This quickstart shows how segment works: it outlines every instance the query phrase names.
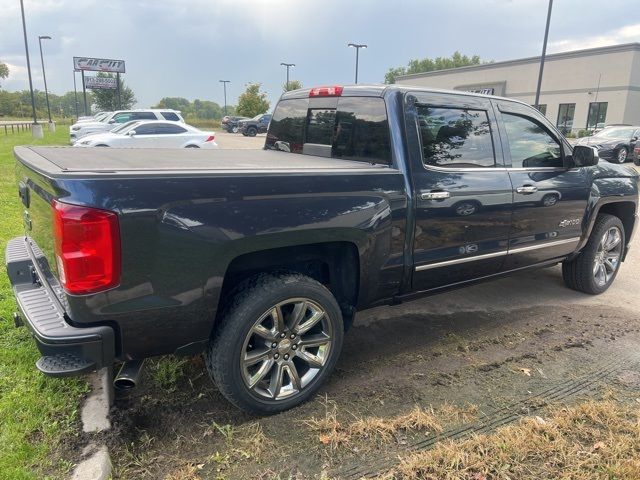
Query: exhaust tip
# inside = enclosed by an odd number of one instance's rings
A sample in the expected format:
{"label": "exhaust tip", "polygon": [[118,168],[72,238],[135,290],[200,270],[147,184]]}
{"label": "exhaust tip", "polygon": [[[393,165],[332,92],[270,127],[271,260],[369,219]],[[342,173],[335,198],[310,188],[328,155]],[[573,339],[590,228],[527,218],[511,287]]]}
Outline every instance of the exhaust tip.
{"label": "exhaust tip", "polygon": [[127,378],[119,378],[114,381],[114,387],[119,390],[123,391],[126,390],[130,390],[136,387],[136,383],[133,379]]}

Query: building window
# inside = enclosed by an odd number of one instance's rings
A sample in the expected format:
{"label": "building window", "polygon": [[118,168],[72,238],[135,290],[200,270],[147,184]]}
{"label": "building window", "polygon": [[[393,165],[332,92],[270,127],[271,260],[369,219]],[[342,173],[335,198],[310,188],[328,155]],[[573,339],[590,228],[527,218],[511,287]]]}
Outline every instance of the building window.
{"label": "building window", "polygon": [[603,128],[605,124],[608,102],[591,102],[589,105],[589,109],[586,128],[588,129]]}
{"label": "building window", "polygon": [[[546,116],[547,110],[547,104],[539,104],[537,108],[541,114]],[[536,108],[534,104],[533,106],[535,108]]]}
{"label": "building window", "polygon": [[575,110],[575,102],[570,104],[560,104],[559,107],[557,122],[556,126],[563,134],[567,134],[571,132],[573,127],[573,122]]}

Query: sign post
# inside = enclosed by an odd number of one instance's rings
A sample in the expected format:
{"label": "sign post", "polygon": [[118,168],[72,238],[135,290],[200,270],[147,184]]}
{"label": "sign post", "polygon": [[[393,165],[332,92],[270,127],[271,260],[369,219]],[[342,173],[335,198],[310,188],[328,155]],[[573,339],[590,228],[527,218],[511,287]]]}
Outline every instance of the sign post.
{"label": "sign post", "polygon": [[84,71],[91,71],[116,73],[116,87],[92,87],[95,88],[117,88],[118,109],[121,109],[120,75],[121,73],[125,73],[125,64],[124,60],[105,59],[88,57],[73,57],[74,66],[74,70],[79,70],[82,72],[83,88],[85,104],[85,114],[88,115],[87,108],[85,78]]}

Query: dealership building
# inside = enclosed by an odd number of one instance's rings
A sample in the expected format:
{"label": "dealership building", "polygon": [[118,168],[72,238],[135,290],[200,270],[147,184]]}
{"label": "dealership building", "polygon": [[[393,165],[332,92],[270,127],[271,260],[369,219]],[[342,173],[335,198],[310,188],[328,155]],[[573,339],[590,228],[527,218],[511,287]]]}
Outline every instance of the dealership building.
{"label": "dealership building", "polygon": [[[640,42],[546,55],[539,103],[541,112],[562,131],[575,133],[583,129],[592,129],[603,124],[625,124],[640,125]],[[402,76],[395,79],[398,84],[476,92],[513,98],[529,104],[534,104],[541,57],[533,57]]]}

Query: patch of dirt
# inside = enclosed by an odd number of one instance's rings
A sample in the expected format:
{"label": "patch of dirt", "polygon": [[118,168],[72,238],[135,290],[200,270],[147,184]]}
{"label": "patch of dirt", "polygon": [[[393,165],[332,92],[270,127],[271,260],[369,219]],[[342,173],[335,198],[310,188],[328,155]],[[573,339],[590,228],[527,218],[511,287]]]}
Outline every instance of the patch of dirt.
{"label": "patch of dirt", "polygon": [[[211,383],[200,358],[189,359],[172,389],[154,384],[152,376],[146,371],[142,385],[128,397],[118,399],[112,413],[114,428],[108,439],[116,468],[114,478],[178,478],[176,472],[187,472],[193,478],[275,478],[280,473],[282,478],[358,477],[363,466],[389,466],[410,448],[427,448],[445,438],[457,438],[475,430],[489,431],[554,402],[570,402],[591,396],[600,387],[614,383],[623,390],[640,389],[640,371],[629,358],[640,346],[640,323],[636,312],[617,308],[575,305],[568,307],[540,307],[502,312],[468,312],[446,315],[429,315],[396,308],[376,309],[371,315],[363,313],[346,336],[343,354],[333,375],[316,399],[285,413],[265,418],[249,417],[228,404]],[[433,414],[439,428],[407,427],[407,416],[417,408]],[[326,432],[313,424],[331,420],[337,434],[349,433],[348,441],[333,443]],[[271,448],[264,451],[252,445],[260,434]],[[446,414],[446,405],[454,411],[474,410],[473,416]],[[250,428],[258,424],[261,434]]]}

